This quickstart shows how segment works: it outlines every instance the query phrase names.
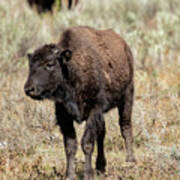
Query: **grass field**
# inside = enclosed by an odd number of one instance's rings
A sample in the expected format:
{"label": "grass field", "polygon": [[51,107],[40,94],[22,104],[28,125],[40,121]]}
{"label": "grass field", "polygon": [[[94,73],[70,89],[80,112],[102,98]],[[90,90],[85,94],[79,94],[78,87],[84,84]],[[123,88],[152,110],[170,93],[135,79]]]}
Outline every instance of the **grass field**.
{"label": "grass field", "polygon": [[[103,176],[95,176],[95,179],[118,180],[180,180],[180,5],[179,0],[125,0],[90,0],[92,1],[83,0],[78,7],[70,11],[56,12],[55,9],[53,14],[43,14],[40,16],[27,5],[25,0],[1,0],[0,3],[0,179],[3,180],[49,180],[63,179],[65,174],[66,160],[63,147],[62,136],[56,124],[54,113],[54,108],[52,102],[47,101],[41,102],[36,102],[26,97],[23,90],[24,84],[26,80],[28,72],[28,68],[26,54],[32,51],[44,43],[57,42],[62,32],[65,28],[79,25],[88,25],[100,29],[112,28],[115,31],[123,36],[130,46],[133,52],[135,61],[135,87],[136,89],[133,113],[134,147],[137,164],[130,164],[125,162],[125,151],[123,142],[118,125],[118,118],[117,111],[114,110],[105,115],[107,132],[105,142],[105,151],[107,159],[107,173]],[[84,160],[83,154],[79,145],[76,165],[77,179],[82,179],[82,175]],[[78,137],[82,136],[84,123],[81,125],[76,125],[77,129]],[[93,156],[93,162],[95,162],[96,149]]]}

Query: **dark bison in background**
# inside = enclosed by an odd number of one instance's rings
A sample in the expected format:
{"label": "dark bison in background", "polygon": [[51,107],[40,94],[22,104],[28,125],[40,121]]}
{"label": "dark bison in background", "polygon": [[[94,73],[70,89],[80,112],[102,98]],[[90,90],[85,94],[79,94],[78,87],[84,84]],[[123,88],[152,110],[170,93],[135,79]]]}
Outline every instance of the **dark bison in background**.
{"label": "dark bison in background", "polygon": [[125,145],[127,153],[127,161],[135,161],[133,153],[132,142],[133,142],[132,133],[131,117],[133,102],[134,85],[133,80],[133,58],[129,47],[122,38],[111,30],[98,30],[88,27],[76,27],[65,30],[58,44],[51,44],[42,46],[33,53],[28,55],[29,59],[29,75],[24,89],[26,94],[32,98],[38,100],[49,99],[54,100],[57,122],[61,129],[64,139],[65,150],[67,158],[67,166],[66,175],[69,180],[75,179],[75,156],[77,149],[76,132],[75,134],[74,122],[80,123],[86,120],[86,126],[82,141],[82,149],[85,155],[84,180],[92,179],[92,171],[91,160],[95,142],[96,140],[98,151],[97,149],[96,169],[101,172],[105,172],[106,161],[104,153],[105,122],[104,121],[103,113],[107,112],[113,108],[117,107],[119,111],[119,123],[122,135],[125,141]]}
{"label": "dark bison in background", "polygon": [[[52,8],[54,4],[57,1],[55,0],[28,0],[28,2],[31,7],[35,6],[38,12],[40,13],[50,11],[52,11]],[[77,5],[78,1],[79,0],[59,0],[59,4],[61,7],[65,7],[65,6],[69,9],[71,9],[74,3],[74,5]]]}

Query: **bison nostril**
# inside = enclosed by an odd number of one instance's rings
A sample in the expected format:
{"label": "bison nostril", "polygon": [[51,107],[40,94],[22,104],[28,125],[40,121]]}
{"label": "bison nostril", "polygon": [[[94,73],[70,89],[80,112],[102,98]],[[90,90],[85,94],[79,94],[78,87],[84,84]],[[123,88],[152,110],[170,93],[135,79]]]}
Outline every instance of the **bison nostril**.
{"label": "bison nostril", "polygon": [[26,94],[29,94],[27,95],[32,94],[35,90],[35,88],[33,87],[26,87],[25,90]]}

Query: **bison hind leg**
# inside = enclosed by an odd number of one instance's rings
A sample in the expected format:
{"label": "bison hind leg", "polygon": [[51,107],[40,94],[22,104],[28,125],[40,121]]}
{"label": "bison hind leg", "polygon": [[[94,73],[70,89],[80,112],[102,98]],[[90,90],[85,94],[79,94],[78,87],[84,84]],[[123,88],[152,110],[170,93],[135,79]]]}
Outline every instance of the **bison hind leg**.
{"label": "bison hind leg", "polygon": [[127,154],[126,159],[127,162],[134,162],[136,161],[134,157],[133,148],[133,140],[132,129],[131,116],[132,112],[133,100],[134,88],[133,83],[130,83],[128,86],[124,95],[121,99],[121,100],[118,106],[119,116],[120,116],[119,121],[121,133],[123,138],[124,138],[126,151]]}
{"label": "bison hind leg", "polygon": [[97,140],[96,138],[97,144],[97,153],[96,164],[96,168],[98,172],[103,173],[105,172],[106,162],[105,156],[104,153],[104,146],[105,130],[105,123],[104,118],[102,113],[98,113],[100,114],[97,114],[96,118],[97,132]]}
{"label": "bison hind leg", "polygon": [[97,156],[96,163],[96,168],[98,171],[103,173],[105,171],[106,161],[104,154],[104,146],[105,128],[105,124],[102,112],[99,108],[92,110],[88,119],[87,119],[85,131],[82,140],[82,148],[85,155],[84,177],[84,180],[89,180],[93,179],[93,173],[91,161],[93,152],[94,150],[94,146],[95,140],[97,143],[98,152]]}

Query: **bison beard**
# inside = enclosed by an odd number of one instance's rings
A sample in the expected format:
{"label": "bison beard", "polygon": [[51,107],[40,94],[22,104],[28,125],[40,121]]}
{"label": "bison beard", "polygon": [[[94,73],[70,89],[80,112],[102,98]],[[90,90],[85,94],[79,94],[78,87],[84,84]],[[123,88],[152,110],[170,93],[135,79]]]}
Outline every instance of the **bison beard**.
{"label": "bison beard", "polygon": [[74,121],[80,123],[86,120],[86,125],[81,144],[85,156],[84,175],[84,179],[89,180],[93,178],[92,163],[92,154],[94,150],[94,144],[97,143],[97,150],[96,169],[101,172],[105,172],[106,160],[104,152],[105,123],[103,113],[107,112],[113,108],[118,108],[120,130],[125,142],[125,146],[127,154],[126,160],[131,162],[135,161],[132,145],[133,144],[131,117],[132,111],[134,90],[133,73],[133,57],[130,49],[124,40],[117,34],[110,30],[98,30],[88,27],[74,27],[64,31],[58,44],[54,44],[44,45],[28,56],[29,60],[29,75],[24,88],[26,94],[31,97],[45,97],[54,101],[57,121],[63,135],[65,149],[67,160],[67,164],[66,173],[68,180],[75,180],[75,156],[77,149],[77,145],[76,134],[74,126]]}
{"label": "bison beard", "polygon": [[69,92],[68,89],[70,88],[63,88],[59,86],[60,87],[57,87],[56,91],[51,95],[51,99],[52,99],[60,103],[63,103],[66,110],[69,115],[73,119],[78,123],[82,123],[82,119],[80,115],[80,111],[79,111],[77,103],[73,102],[72,99],[72,93],[68,93],[72,91],[71,87]]}

